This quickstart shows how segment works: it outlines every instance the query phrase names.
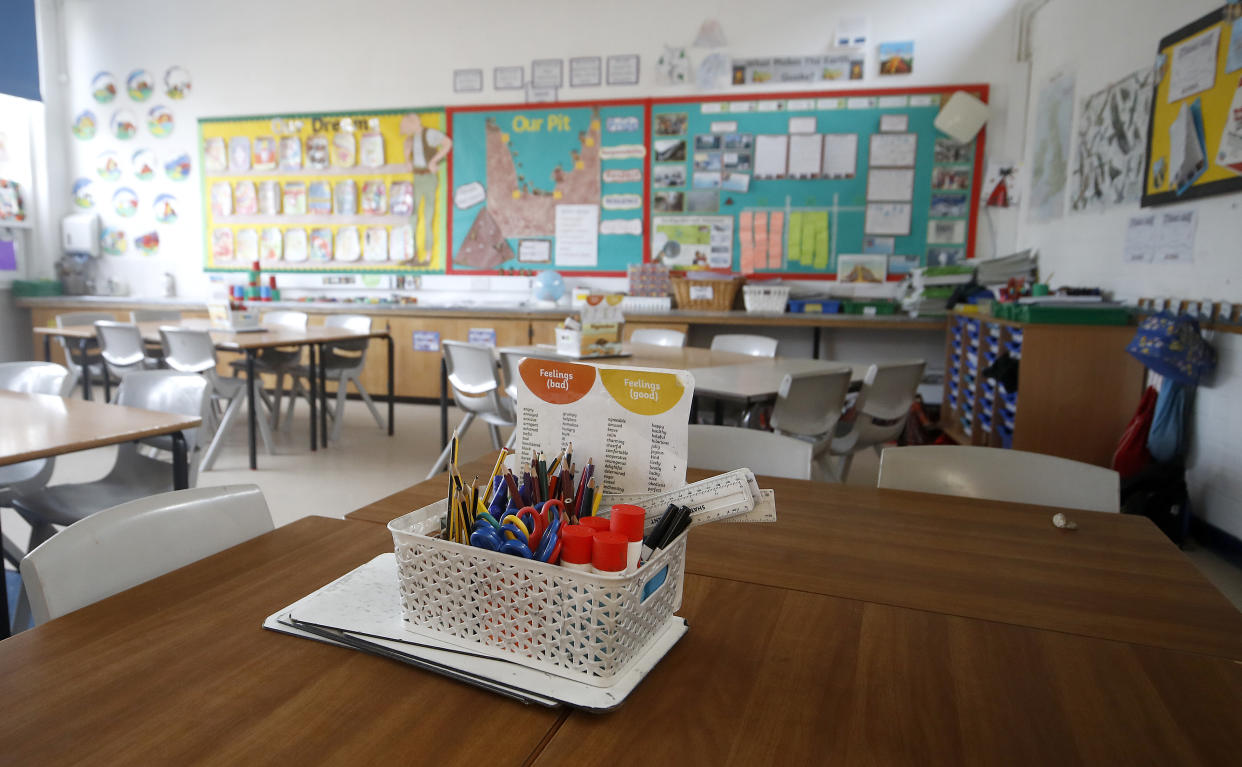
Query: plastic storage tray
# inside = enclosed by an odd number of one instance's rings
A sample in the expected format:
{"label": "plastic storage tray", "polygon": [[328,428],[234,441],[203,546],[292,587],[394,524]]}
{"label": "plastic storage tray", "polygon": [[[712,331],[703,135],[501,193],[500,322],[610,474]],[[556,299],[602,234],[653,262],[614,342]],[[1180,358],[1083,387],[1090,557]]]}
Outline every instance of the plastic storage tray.
{"label": "plastic storage tray", "polygon": [[783,313],[790,294],[790,286],[754,284],[743,285],[743,295],[744,307],[748,313]]}
{"label": "plastic storage tray", "polygon": [[611,686],[659,635],[681,604],[685,565],[686,533],[631,575],[609,576],[580,572],[432,537],[440,528],[440,519],[447,511],[447,502],[443,500],[391,521],[388,526],[394,541],[403,614],[410,630],[495,657],[600,687]]}
{"label": "plastic storage tray", "polygon": [[837,300],[821,299],[790,299],[788,303],[788,312],[793,313],[824,314],[834,314],[841,312],[841,302]]}

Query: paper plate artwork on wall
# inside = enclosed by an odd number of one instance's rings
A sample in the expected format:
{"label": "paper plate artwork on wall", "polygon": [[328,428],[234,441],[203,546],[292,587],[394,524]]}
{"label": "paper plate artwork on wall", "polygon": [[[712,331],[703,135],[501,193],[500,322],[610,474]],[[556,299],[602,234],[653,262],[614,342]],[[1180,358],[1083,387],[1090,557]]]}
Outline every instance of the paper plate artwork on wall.
{"label": "paper plate artwork on wall", "polygon": [[159,247],[159,235],[157,231],[152,231],[135,238],[135,247],[145,255],[150,256],[157,254]]}
{"label": "paper plate artwork on wall", "polygon": [[156,105],[151,108],[148,113],[148,127],[151,134],[156,137],[165,137],[171,134],[174,128],[174,116],[167,108],[161,105]]}
{"label": "paper plate artwork on wall", "polygon": [[102,104],[106,104],[112,102],[115,98],[117,94],[117,89],[114,76],[109,72],[105,71],[101,71],[94,76],[91,86],[92,96],[97,103]]}
{"label": "paper plate artwork on wall", "polygon": [[122,255],[127,251],[128,245],[124,231],[115,227],[106,226],[102,228],[100,235],[100,242],[103,252],[108,255]]}
{"label": "paper plate artwork on wall", "polygon": [[94,196],[94,184],[89,178],[79,178],[75,180],[72,188],[73,200],[75,206],[81,209],[89,209],[93,208],[95,203]]}
{"label": "paper plate artwork on wall", "polygon": [[178,217],[177,212],[177,200],[173,195],[167,194],[162,194],[157,196],[152,205],[152,211],[155,219],[158,223],[165,224],[171,224],[176,222]]}
{"label": "paper plate artwork on wall", "polygon": [[97,123],[96,115],[91,110],[84,110],[78,114],[73,123],[71,130],[73,135],[80,140],[87,140],[91,139],[95,136]]}
{"label": "paper plate artwork on wall", "polygon": [[203,154],[206,170],[210,173],[218,173],[226,171],[228,167],[228,152],[225,139],[221,137],[212,137],[206,139],[204,143]]}
{"label": "paper plate artwork on wall", "polygon": [[180,66],[174,66],[165,71],[164,77],[165,93],[169,99],[180,100],[189,96],[192,86],[190,74],[186,69]]}
{"label": "paper plate artwork on wall", "polygon": [[138,127],[137,119],[131,111],[126,109],[121,109],[114,114],[111,120],[111,128],[114,136],[120,140],[129,140],[137,133]]}
{"label": "paper plate artwork on wall", "polygon": [[142,69],[131,71],[126,80],[128,94],[134,101],[139,102],[145,101],[152,95],[154,87],[154,80],[150,73]]}
{"label": "paper plate artwork on wall", "polygon": [[148,149],[140,149],[133,153],[131,160],[131,168],[136,178],[143,181],[151,180],[155,175],[157,167],[157,160],[154,152]]}
{"label": "paper plate artwork on wall", "polygon": [[117,214],[123,217],[131,217],[136,213],[138,205],[138,196],[133,190],[127,187],[122,187],[115,192],[112,199],[114,208]]}
{"label": "paper plate artwork on wall", "polygon": [[261,234],[260,249],[260,258],[264,261],[277,261],[281,259],[283,248],[283,237],[281,229],[273,227],[263,229]]}
{"label": "paper plate artwork on wall", "polygon": [[121,175],[121,170],[117,153],[113,151],[106,151],[101,153],[97,156],[96,165],[96,171],[98,176],[105,181],[117,181]]}
{"label": "paper plate artwork on wall", "polygon": [[165,171],[168,178],[175,181],[185,180],[190,173],[191,163],[189,155],[184,153],[165,163]]}

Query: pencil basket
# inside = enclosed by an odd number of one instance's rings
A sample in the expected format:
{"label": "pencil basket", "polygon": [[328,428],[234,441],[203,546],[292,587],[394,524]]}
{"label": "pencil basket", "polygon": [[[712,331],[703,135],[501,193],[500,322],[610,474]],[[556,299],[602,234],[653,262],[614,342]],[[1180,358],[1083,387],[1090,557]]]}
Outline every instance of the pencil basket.
{"label": "pencil basket", "polygon": [[784,313],[790,293],[790,286],[755,284],[748,284],[743,287],[744,306],[748,313]]}
{"label": "pencil basket", "polygon": [[684,533],[631,575],[608,576],[581,572],[432,537],[440,530],[440,519],[447,513],[447,502],[443,500],[391,521],[388,526],[394,540],[403,615],[411,632],[430,636],[483,655],[498,658],[599,687],[612,686],[661,634],[682,601],[686,538]]}
{"label": "pencil basket", "polygon": [[742,278],[722,279],[696,279],[688,276],[683,278],[677,277],[671,280],[674,293],[676,308],[683,309],[718,311],[727,311],[732,310]]}

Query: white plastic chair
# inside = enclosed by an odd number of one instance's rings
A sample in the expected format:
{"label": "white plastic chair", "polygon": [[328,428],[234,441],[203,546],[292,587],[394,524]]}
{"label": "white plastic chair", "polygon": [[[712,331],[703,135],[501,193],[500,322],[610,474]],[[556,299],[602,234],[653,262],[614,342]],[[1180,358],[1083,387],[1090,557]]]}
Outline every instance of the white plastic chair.
{"label": "white plastic chair", "polygon": [[824,479],[822,457],[829,451],[836,426],[842,415],[851,380],[851,371],[846,369],[841,371],[810,372],[784,375],[771,413],[770,424],[776,433],[811,443],[813,453],[812,477],[816,479]]}
{"label": "white plastic chair", "polygon": [[[213,435],[201,458],[200,470],[206,471],[212,468],[217,457],[225,434],[246,403],[248,390],[244,379],[221,377],[217,372],[217,357],[214,344],[208,332],[172,326],[159,329],[165,365],[174,371],[200,374],[209,382],[208,394],[214,407],[208,407],[208,431]],[[273,454],[273,440],[268,418],[262,414],[265,403],[260,397],[255,403],[259,411],[256,419],[260,435],[268,454]],[[224,406],[221,413],[217,413],[214,405],[221,401]]]}
{"label": "white plastic chair", "polygon": [[[256,376],[263,373],[275,374],[276,384],[269,403],[272,429],[278,427],[285,379],[288,374],[296,379],[296,373],[301,364],[303,345],[259,349],[256,354],[255,365]],[[267,329],[283,328],[296,331],[305,331],[308,324],[308,313],[297,311],[275,311],[262,314],[261,325]],[[244,358],[231,362],[235,377],[245,370],[246,364]],[[262,390],[261,382],[256,379],[256,388]],[[267,393],[260,394],[266,399]]]}
{"label": "white plastic chair", "polygon": [[[51,362],[11,362],[0,364],[0,390],[66,396],[72,386],[73,378],[65,367]],[[0,467],[0,507],[10,507],[14,495],[23,492],[31,492],[46,486],[54,470],[54,458],[45,458]],[[16,567],[26,552],[7,537],[2,539],[3,557]]]}
{"label": "white plastic chair", "polygon": [[[516,427],[514,403],[505,393],[490,346],[445,340],[441,345],[456,406],[465,413],[454,434],[459,441],[476,417],[487,423],[494,448],[498,450],[502,446],[499,427]],[[449,459],[452,446],[451,442],[441,454],[427,476],[429,480],[443,470]]]}
{"label": "white plastic chair", "polygon": [[130,373],[150,368],[143,339],[137,325],[122,322],[110,321],[97,321],[94,325],[102,359],[109,375],[118,380]]}
{"label": "white plastic chair", "polygon": [[21,574],[36,624],[43,623],[273,530],[273,519],[260,489],[252,484],[184,490],[146,497],[108,508],[69,527],[31,552],[21,563]]}
{"label": "white plastic chair", "polygon": [[516,408],[518,366],[524,355],[518,352],[500,350],[499,353],[505,386],[504,391],[511,401]]}
{"label": "white plastic chair", "polygon": [[869,447],[880,453],[884,443],[894,440],[902,433],[925,369],[925,360],[875,364],[869,368],[860,391],[852,409],[853,419],[847,423],[841,422],[827,452],[839,458],[839,468],[827,470],[840,482],[845,482],[855,453]]}
{"label": "white plastic chair", "polygon": [[638,328],[633,331],[630,341],[635,344],[644,344],[667,347],[685,347],[685,333],[674,329],[652,328]]}
{"label": "white plastic chair", "polygon": [[[57,342],[61,345],[72,380],[70,391],[79,384],[83,385],[84,397],[89,393],[90,382],[82,382],[81,375],[83,356],[79,349],[79,340],[56,337]],[[113,314],[105,312],[79,312],[57,315],[55,319],[57,328],[76,326],[91,325],[99,321],[113,321],[115,318]],[[105,374],[104,365],[98,351],[98,341],[90,338],[87,342],[85,357],[92,380],[102,380]]]}
{"label": "white plastic chair", "polygon": [[888,448],[882,451],[877,486],[883,488],[1103,512],[1119,513],[1120,509],[1119,475],[1116,471],[1076,461],[1030,452],[987,447],[937,445]]}
{"label": "white plastic chair", "polygon": [[750,468],[755,474],[796,479],[812,479],[812,443],[765,431],[725,426],[691,424],[688,428],[688,464],[693,467],[712,470],[727,471],[739,468]]}
{"label": "white plastic chair", "polygon": [[751,356],[772,358],[776,356],[778,340],[765,336],[741,334],[719,334],[714,336],[710,346],[711,350],[739,353]]}
{"label": "white plastic chair", "polygon": [[[360,377],[365,367],[366,354],[371,338],[362,338],[325,344],[319,364],[324,367],[326,380],[336,380],[337,386],[335,411],[329,413],[333,420],[331,441],[339,441],[341,433],[348,386],[351,382],[380,428],[385,429],[386,425],[371,397],[362,384]],[[372,319],[364,315],[330,315],[325,318],[324,326],[368,334],[372,327]],[[287,411],[284,418],[286,429],[291,424],[295,406],[299,396],[309,400],[309,390],[300,382],[310,375],[309,366],[299,366],[292,375],[293,383]]]}
{"label": "white plastic chair", "polygon": [[[91,482],[55,485],[14,493],[12,505],[32,527],[31,542],[32,549],[55,534],[57,525],[68,526],[101,510],[124,502],[172,490],[172,466],[167,462],[141,455],[139,445],[168,450],[173,446],[171,436],[165,435],[119,444],[113,467],[104,478]],[[206,379],[198,375],[168,371],[143,371],[129,374],[118,387],[116,403],[125,406],[205,418],[209,399],[209,389]],[[189,485],[195,485],[200,454],[198,428],[184,431],[189,467]]]}

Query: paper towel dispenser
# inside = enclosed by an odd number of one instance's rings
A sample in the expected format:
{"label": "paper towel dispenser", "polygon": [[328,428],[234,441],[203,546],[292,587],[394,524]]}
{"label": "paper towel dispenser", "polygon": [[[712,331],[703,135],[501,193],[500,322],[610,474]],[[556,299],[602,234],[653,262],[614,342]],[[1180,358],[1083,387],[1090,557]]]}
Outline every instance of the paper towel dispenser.
{"label": "paper towel dispenser", "polygon": [[97,258],[100,254],[99,225],[98,215],[93,214],[73,214],[65,217],[62,221],[62,246],[67,253],[85,254]]}

